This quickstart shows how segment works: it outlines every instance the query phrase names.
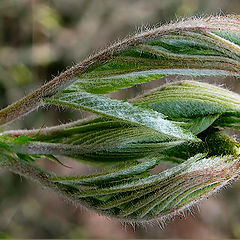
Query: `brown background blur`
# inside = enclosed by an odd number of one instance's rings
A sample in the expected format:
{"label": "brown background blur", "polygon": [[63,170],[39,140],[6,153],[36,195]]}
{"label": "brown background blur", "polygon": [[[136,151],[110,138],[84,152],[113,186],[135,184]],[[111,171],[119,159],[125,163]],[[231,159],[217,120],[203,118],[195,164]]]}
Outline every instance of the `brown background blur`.
{"label": "brown background blur", "polygon": [[[214,14],[240,13],[240,0],[50,0],[0,0],[0,108],[4,107],[41,85],[74,63],[79,61],[97,49],[104,47],[108,43],[123,37],[146,26],[157,26],[175,19],[192,15],[203,16]],[[200,213],[196,210],[194,216],[189,216],[185,219],[178,219],[168,224],[163,231],[156,225],[152,226],[148,225],[132,227],[97,215],[91,212],[75,207],[59,198],[56,194],[9,172],[0,171],[0,238],[119,238],[240,238],[240,183],[235,183],[232,187],[213,198],[203,202],[200,206]],[[60,112],[55,108],[35,111],[25,118],[8,127],[15,128],[28,128],[55,125],[61,122],[66,122],[86,116],[86,114],[68,110]],[[135,87],[130,90],[120,92],[116,97],[121,98],[131,97],[147,89],[171,80],[173,78],[167,78],[148,84]],[[240,92],[240,85],[237,79],[224,78],[212,79],[207,78],[206,81],[224,85],[234,91]],[[80,164],[70,163],[75,172],[86,173],[96,170],[86,165]],[[65,170],[53,163],[42,161],[42,166],[60,173]]]}

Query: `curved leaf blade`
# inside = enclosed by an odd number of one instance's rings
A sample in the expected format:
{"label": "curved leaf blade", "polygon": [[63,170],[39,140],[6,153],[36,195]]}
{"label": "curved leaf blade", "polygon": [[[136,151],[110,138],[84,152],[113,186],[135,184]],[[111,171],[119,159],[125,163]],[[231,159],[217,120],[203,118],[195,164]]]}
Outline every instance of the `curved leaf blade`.
{"label": "curved leaf blade", "polygon": [[[162,219],[173,216],[217,191],[221,188],[225,186],[238,177],[240,168],[240,163],[238,158],[232,156],[204,158],[204,155],[197,155],[186,162],[178,166],[157,174],[137,180],[126,180],[126,184],[113,183],[109,186],[104,188],[100,186],[94,188],[96,189],[79,190],[79,196],[83,200],[91,204],[93,208],[106,214],[127,221],[149,221],[153,219]],[[69,180],[70,184],[72,179]]]}
{"label": "curved leaf blade", "polygon": [[165,85],[148,93],[143,96],[138,97],[133,101],[137,106],[150,108],[158,112],[163,113],[169,117],[170,119],[173,118],[179,119],[184,118],[191,118],[217,114],[228,113],[226,112],[235,114],[240,111],[240,96],[236,93],[230,91],[207,83],[192,81],[181,81],[170,84]]}
{"label": "curved leaf blade", "polygon": [[46,99],[46,103],[54,104],[86,110],[97,113],[103,115],[113,117],[120,119],[125,120],[131,123],[135,123],[149,128],[155,130],[168,136],[180,139],[188,140],[192,141],[196,141],[196,139],[191,133],[170,121],[165,119],[163,114],[150,110],[134,106],[127,102],[112,99],[101,96],[99,96],[85,92],[72,92],[68,93],[64,92],[52,98]]}

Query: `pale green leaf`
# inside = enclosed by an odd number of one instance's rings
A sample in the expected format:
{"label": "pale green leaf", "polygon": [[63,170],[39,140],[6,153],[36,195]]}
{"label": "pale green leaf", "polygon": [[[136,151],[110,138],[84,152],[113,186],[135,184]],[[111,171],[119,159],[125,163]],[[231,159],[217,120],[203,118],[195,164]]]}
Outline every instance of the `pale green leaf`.
{"label": "pale green leaf", "polygon": [[[166,170],[160,173],[138,179],[130,179],[127,173],[125,183],[121,183],[115,182],[115,178],[108,178],[110,175],[106,172],[105,177],[113,183],[106,187],[99,185],[94,188],[84,189],[80,188],[78,194],[82,201],[86,201],[93,209],[97,209],[104,214],[108,215],[128,221],[144,221],[154,219],[160,219],[169,216],[175,215],[180,211],[182,211],[204,198],[212,194],[228,184],[235,179],[238,174],[240,165],[239,159],[231,156],[206,158],[202,155],[197,155],[184,163],[175,167]],[[76,177],[75,180],[66,177],[59,179],[59,183],[63,184],[63,182],[69,185],[78,183]],[[91,176],[86,177],[90,185]],[[96,176],[93,176],[91,180],[95,181]],[[103,173],[100,178],[105,178]],[[117,175],[123,171],[114,173]],[[79,184],[82,184],[81,178]],[[58,181],[55,177],[54,181]]]}
{"label": "pale green leaf", "polygon": [[113,117],[120,119],[125,120],[131,123],[135,123],[155,130],[168,136],[186,140],[196,141],[196,138],[189,132],[183,129],[172,122],[165,119],[163,114],[151,110],[140,108],[136,106],[131,105],[130,103],[112,99],[106,97],[94,95],[89,93],[83,92],[64,92],[52,98],[44,100],[49,103],[86,110],[97,113],[103,115]]}
{"label": "pale green leaf", "polygon": [[86,176],[66,177],[57,177],[52,180],[54,181],[66,184],[75,185],[85,185],[90,186],[101,185],[105,185],[110,182],[114,182],[119,181],[123,179],[131,178],[137,175],[139,175],[147,172],[151,169],[155,167],[159,162],[159,159],[154,158],[145,162],[132,166],[128,167],[130,168],[125,168],[119,171],[110,173],[105,173],[93,175]]}
{"label": "pale green leaf", "polygon": [[181,81],[170,84],[168,84],[152,91],[143,96],[138,97],[133,101],[137,106],[150,108],[158,112],[163,113],[171,119],[172,118],[180,119],[183,118],[193,118],[210,115],[211,114],[220,114],[228,112],[235,114],[235,113],[240,111],[240,97],[239,95],[228,90],[210,84],[193,81]]}
{"label": "pale green leaf", "polygon": [[148,82],[151,80],[159,79],[165,76],[166,75],[161,74],[157,74],[151,73],[146,72],[146,73],[137,74],[137,73],[133,74],[129,74],[103,78],[98,78],[78,79],[63,92],[85,91],[90,93],[99,94],[104,94],[120,90],[121,89],[134,86],[134,85]]}

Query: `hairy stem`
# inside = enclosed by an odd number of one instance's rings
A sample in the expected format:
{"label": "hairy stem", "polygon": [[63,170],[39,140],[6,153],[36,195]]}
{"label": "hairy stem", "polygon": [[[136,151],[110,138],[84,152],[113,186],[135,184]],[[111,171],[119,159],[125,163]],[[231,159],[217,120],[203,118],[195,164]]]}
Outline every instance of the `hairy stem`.
{"label": "hairy stem", "polygon": [[87,118],[78,120],[64,124],[54,126],[50,127],[34,129],[28,130],[29,129],[21,130],[11,130],[0,133],[0,137],[2,135],[6,135],[12,137],[26,136],[31,137],[39,133],[42,135],[45,135],[53,133],[69,128],[73,127],[93,119],[97,116],[94,115]]}

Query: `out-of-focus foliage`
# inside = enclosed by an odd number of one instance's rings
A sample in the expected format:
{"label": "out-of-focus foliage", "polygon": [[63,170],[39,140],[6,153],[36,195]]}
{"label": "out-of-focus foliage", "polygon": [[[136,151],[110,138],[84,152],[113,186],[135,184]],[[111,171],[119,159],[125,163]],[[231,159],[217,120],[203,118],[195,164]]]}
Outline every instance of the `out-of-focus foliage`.
{"label": "out-of-focus foliage", "polygon": [[[141,29],[142,25],[155,25],[177,17],[202,14],[220,13],[220,9],[225,13],[239,13],[240,5],[239,0],[208,0],[121,0],[53,0],[49,1],[33,0],[0,0],[0,108],[18,99],[26,93],[52,78],[65,68],[82,59],[96,49],[103,47],[109,42],[125,36],[134,30]],[[84,238],[88,237],[105,238],[157,238],[162,237],[197,238],[240,237],[239,227],[240,222],[238,202],[240,197],[239,184],[235,184],[234,190],[221,200],[211,200],[203,207],[202,214],[183,222],[176,222],[168,226],[167,230],[161,231],[156,227],[148,231],[139,228],[134,234],[131,228],[127,232],[119,223],[107,221],[96,215],[87,213],[61,201],[55,194],[40,189],[24,180],[20,184],[19,177],[9,173],[1,172],[0,181],[3,187],[0,191],[1,200],[0,205],[0,237],[57,238]],[[29,128],[55,124],[61,121],[65,122],[79,117],[79,113],[65,110],[62,114],[57,111],[48,111],[43,114],[41,110],[26,117],[24,122],[18,121],[14,126]],[[134,96],[145,89],[155,86],[160,82],[136,87],[128,91],[122,91],[117,98],[124,98],[129,95]],[[219,82],[226,83],[235,91],[240,92],[240,84],[233,81],[229,82],[227,78],[219,78]],[[54,164],[43,163],[44,167],[58,172],[61,168]],[[78,166],[75,171],[90,172],[90,169]],[[64,173],[68,171],[74,172],[73,169],[64,169]],[[80,117],[84,117],[87,113],[81,113]],[[186,225],[191,223],[191,229]],[[227,209],[221,213],[220,209]],[[166,80],[162,78],[161,83]]]}

